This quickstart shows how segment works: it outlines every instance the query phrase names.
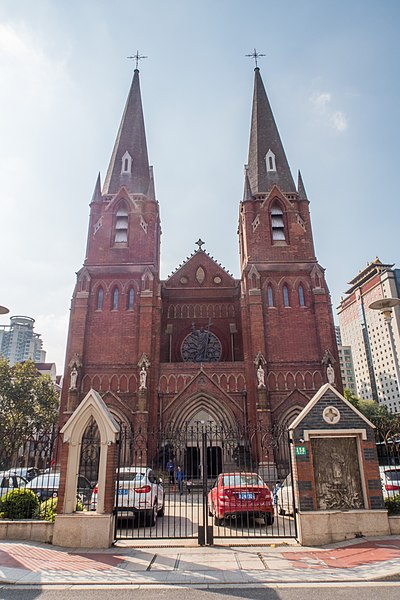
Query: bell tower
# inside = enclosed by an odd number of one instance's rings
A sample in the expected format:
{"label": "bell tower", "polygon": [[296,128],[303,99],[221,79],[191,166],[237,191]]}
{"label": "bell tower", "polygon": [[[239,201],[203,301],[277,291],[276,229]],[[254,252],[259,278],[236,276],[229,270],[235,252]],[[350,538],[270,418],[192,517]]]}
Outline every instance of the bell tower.
{"label": "bell tower", "polygon": [[61,406],[61,420],[65,421],[91,387],[100,392],[117,419],[124,424],[135,422],[138,412],[144,420],[152,409],[149,398],[156,394],[156,357],[160,341],[151,334],[159,325],[160,234],[161,230],[158,203],[156,199],[152,166],[149,165],[138,69],[136,67],[103,186],[98,176],[90,206],[90,215],[84,264],[77,274],[77,280],[72,299],[66,361]]}
{"label": "bell tower", "polygon": [[[336,382],[341,386],[330,294],[324,276],[324,270],[318,263],[315,255],[308,200],[300,172],[296,188],[259,70],[256,66],[254,73],[254,86],[248,159],[245,169],[244,193],[239,212],[239,234],[243,329],[248,333],[244,340],[248,372],[247,381],[254,381],[254,358],[259,356],[265,374],[266,394],[273,421],[290,420],[292,411],[301,407],[327,379],[327,356],[336,371]],[[254,397],[259,393],[254,389]]]}

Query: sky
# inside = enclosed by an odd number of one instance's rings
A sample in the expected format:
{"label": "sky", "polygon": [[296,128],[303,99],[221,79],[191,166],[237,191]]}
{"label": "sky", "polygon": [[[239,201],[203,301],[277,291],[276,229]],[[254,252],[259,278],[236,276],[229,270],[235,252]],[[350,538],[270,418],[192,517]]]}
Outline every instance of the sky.
{"label": "sky", "polygon": [[133,74],[134,63],[126,57],[137,52],[149,57],[139,65],[150,164],[154,166],[156,192],[162,219],[161,275],[165,279],[195,248],[194,242],[201,236],[206,250],[235,276],[239,276],[237,229],[238,211],[243,192],[243,167],[247,160],[254,70],[253,61],[245,56],[255,49],[266,56],[258,62],[294,178],[300,168],[309,199],[317,259],[325,269],[335,311],[349,281],[375,257],[400,267],[398,236],[400,107],[400,52],[398,38],[400,3],[396,0],[263,0],[172,0],[166,1],[107,0],[0,0],[0,304],[9,308],[11,314],[0,316],[0,325],[8,324],[10,315],[25,315],[35,318],[35,331],[41,334],[49,362],[56,362],[58,374],[63,371],[70,302],[77,272],[84,260],[90,201],[99,170],[103,182]]}

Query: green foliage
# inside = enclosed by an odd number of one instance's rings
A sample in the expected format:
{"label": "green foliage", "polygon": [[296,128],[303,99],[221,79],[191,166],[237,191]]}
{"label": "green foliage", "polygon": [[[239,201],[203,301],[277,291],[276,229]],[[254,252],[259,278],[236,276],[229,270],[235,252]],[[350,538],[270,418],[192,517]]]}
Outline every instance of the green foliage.
{"label": "green foliage", "polygon": [[400,495],[398,494],[396,495],[385,499],[385,505],[388,511],[389,516],[390,515],[400,515]]}
{"label": "green foliage", "polygon": [[39,432],[49,432],[57,421],[59,397],[54,385],[49,376],[39,374],[32,360],[10,366],[7,360],[0,358],[0,468],[7,468],[16,463],[18,449],[27,441],[31,439]]}
{"label": "green foliage", "polygon": [[0,499],[0,514],[3,514],[2,518],[14,520],[21,519],[31,519],[37,511],[39,506],[39,500],[32,490],[26,489],[15,489],[10,491],[2,497]]}
{"label": "green foliage", "polygon": [[[39,518],[45,520],[49,521],[54,522],[57,511],[58,497],[52,497],[41,503],[37,514]],[[75,509],[77,512],[84,511],[84,507],[81,501],[77,499],[76,507]]]}
{"label": "green foliage", "polygon": [[354,406],[368,419],[375,425],[378,439],[386,442],[399,433],[400,429],[400,420],[399,416],[390,412],[386,406],[379,404],[373,400],[367,400],[361,399],[355,396],[347,389],[344,389],[344,397]]}

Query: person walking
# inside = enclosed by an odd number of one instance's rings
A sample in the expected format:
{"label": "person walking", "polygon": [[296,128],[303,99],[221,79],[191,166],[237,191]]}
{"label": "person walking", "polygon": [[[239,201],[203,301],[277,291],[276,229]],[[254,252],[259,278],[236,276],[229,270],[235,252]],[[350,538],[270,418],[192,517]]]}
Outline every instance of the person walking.
{"label": "person walking", "polygon": [[166,465],[167,473],[168,471],[169,481],[170,485],[173,485],[175,483],[174,478],[174,469],[175,471],[174,461],[171,459],[169,459]]}
{"label": "person walking", "polygon": [[183,494],[183,490],[184,474],[183,470],[182,470],[180,465],[178,465],[177,470],[175,476],[178,487],[179,492],[181,496]]}

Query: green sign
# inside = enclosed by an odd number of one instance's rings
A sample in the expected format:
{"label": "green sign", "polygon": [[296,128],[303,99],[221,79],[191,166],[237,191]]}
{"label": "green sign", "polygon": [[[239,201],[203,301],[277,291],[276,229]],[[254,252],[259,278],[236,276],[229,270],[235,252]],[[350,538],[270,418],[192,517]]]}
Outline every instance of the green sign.
{"label": "green sign", "polygon": [[298,456],[303,456],[307,454],[306,447],[304,446],[296,446],[295,449],[295,454]]}

